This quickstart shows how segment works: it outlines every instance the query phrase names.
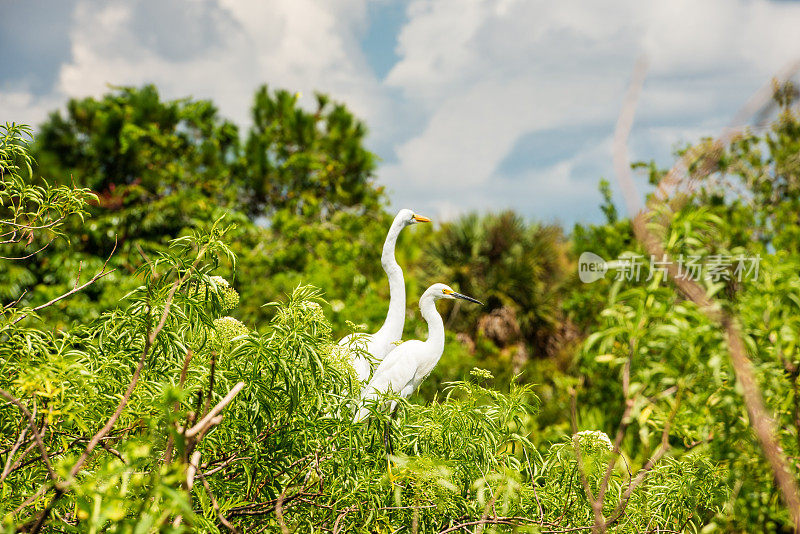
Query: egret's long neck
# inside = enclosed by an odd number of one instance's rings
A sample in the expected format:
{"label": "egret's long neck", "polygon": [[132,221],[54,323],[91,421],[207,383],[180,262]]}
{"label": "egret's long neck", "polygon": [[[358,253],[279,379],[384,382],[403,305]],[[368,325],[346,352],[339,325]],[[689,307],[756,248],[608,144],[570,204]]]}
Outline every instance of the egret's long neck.
{"label": "egret's long neck", "polygon": [[395,248],[398,237],[404,226],[402,222],[395,220],[388,233],[383,248],[381,262],[388,278],[390,291],[390,302],[386,319],[380,331],[389,334],[393,340],[398,340],[402,337],[405,315],[405,287],[402,270],[395,258]]}
{"label": "egret's long neck", "polygon": [[420,309],[422,316],[426,321],[428,325],[428,336],[426,343],[435,347],[440,355],[443,350],[445,341],[445,333],[443,321],[435,306],[435,301],[432,296],[424,294],[420,300]]}

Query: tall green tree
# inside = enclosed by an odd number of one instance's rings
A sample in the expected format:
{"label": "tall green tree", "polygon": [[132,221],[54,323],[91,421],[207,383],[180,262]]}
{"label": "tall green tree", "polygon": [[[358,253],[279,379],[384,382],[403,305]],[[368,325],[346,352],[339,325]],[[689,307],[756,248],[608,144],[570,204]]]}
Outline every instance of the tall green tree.
{"label": "tall green tree", "polygon": [[264,85],[256,93],[252,113],[253,125],[248,135],[245,152],[249,211],[254,214],[268,213],[278,209],[287,209],[298,214],[323,215],[346,208],[379,209],[383,191],[372,182],[376,157],[363,146],[367,129],[344,105],[331,102],[327,96],[317,93],[315,100],[316,108],[308,112],[297,104],[299,95],[283,90],[271,91]]}
{"label": "tall green tree", "polygon": [[216,108],[210,101],[186,99],[163,101],[155,87],[149,85],[141,88],[121,87],[99,99],[91,98],[69,101],[64,114],[54,111],[40,129],[36,154],[42,174],[57,181],[72,180],[77,184],[94,190],[99,196],[96,224],[113,228],[122,240],[139,237],[161,240],[168,236],[176,236],[197,217],[211,217],[212,206],[235,207],[241,186],[239,133],[236,125],[220,117]]}
{"label": "tall green tree", "polygon": [[[68,233],[73,244],[58,243],[47,258],[31,258],[30,271],[43,289],[37,295],[46,295],[72,283],[81,267],[101,263],[116,244],[113,265],[129,274],[144,260],[164,251],[169,240],[210,225],[221,216],[238,224],[244,242],[239,269],[244,275],[264,276],[286,272],[311,273],[303,267],[309,264],[322,273],[314,241],[303,247],[284,233],[328,220],[327,226],[304,232],[309,237],[317,231],[320,239],[340,241],[355,233],[361,236],[350,256],[362,258],[364,249],[380,248],[381,235],[358,230],[385,220],[383,190],[372,182],[375,157],[363,146],[366,129],[342,104],[331,102],[325,95],[316,96],[317,110],[309,111],[301,108],[296,95],[263,87],[253,97],[253,125],[242,144],[238,126],[220,116],[212,101],[190,99],[164,100],[154,86],[116,88],[101,98],[71,99],[64,112],[55,111],[41,127],[35,151],[41,175],[87,187],[98,194],[89,224],[76,223]],[[77,300],[64,315],[53,314],[59,324],[109,307],[130,288],[128,283],[99,284]],[[269,300],[293,287],[276,279],[276,284],[253,287]],[[272,254],[259,244],[287,242],[288,249]],[[269,312],[254,303],[254,319],[266,320]],[[383,274],[367,268],[365,280],[374,281]],[[330,225],[333,219],[349,233],[336,232]]]}

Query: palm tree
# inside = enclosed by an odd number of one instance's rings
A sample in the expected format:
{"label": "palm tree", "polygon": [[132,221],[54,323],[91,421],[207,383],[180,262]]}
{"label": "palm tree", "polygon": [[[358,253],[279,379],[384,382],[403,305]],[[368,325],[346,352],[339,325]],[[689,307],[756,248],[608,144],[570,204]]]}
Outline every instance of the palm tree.
{"label": "palm tree", "polygon": [[[453,307],[447,320],[454,329],[476,333],[481,316],[490,315],[485,320],[514,320],[517,326],[509,325],[507,329],[519,331],[519,336],[533,348],[535,354],[550,355],[553,349],[553,338],[559,330],[564,319],[560,308],[561,292],[570,271],[570,262],[563,233],[559,226],[534,223],[529,224],[519,215],[511,211],[481,216],[473,213],[443,226],[425,253],[427,274],[449,280],[458,291],[480,296],[487,306],[481,310]],[[503,313],[491,313],[506,308]]]}

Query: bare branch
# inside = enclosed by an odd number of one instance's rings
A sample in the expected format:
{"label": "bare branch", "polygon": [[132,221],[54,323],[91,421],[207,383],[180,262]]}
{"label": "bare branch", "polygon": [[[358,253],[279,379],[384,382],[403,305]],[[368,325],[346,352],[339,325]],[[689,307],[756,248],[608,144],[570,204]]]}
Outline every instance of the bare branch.
{"label": "bare branch", "polygon": [[289,534],[289,530],[285,522],[283,515],[283,507],[286,491],[286,489],[284,489],[279,496],[276,503],[275,508],[275,515],[278,522],[280,526],[282,534]]}
{"label": "bare branch", "polygon": [[55,239],[54,237],[39,249],[25,256],[17,257],[8,257],[0,256],[0,259],[5,260],[13,261],[24,260],[34,256],[41,252],[50,246]]}
{"label": "bare branch", "polygon": [[55,472],[50,461],[48,452],[45,446],[36,424],[35,419],[31,413],[21,401],[0,387],[0,395],[20,409],[27,419],[29,427],[39,448],[42,459],[49,475],[56,487],[60,486],[60,480],[58,476]]}
{"label": "bare branch", "polygon": [[244,382],[238,382],[224,398],[204,417],[195,425],[185,433],[187,438],[192,438],[211,425],[220,412],[225,408],[241,390],[245,386]]}
{"label": "bare branch", "polygon": [[[193,356],[193,352],[190,348],[186,353],[179,381],[179,388],[183,389],[184,384],[188,373],[188,368]],[[173,436],[171,433],[166,444],[164,459],[164,463],[170,463],[172,459],[173,440]],[[176,413],[180,410],[180,403],[176,402],[173,408],[173,412]]]}
{"label": "bare branch", "polygon": [[211,501],[213,509],[214,509],[221,523],[231,531],[238,534],[242,531],[230,522],[222,513],[214,494],[202,471],[198,470],[197,474],[200,478],[203,485]]}
{"label": "bare branch", "polygon": [[194,482],[195,477],[197,473],[201,454],[199,450],[195,450],[190,459],[189,464],[186,475],[186,486],[189,491],[193,488]]}
{"label": "bare branch", "polygon": [[[0,474],[0,483],[4,482],[10,471],[11,463],[16,453],[25,442],[25,438],[30,427],[26,424],[22,429],[17,438],[8,455],[2,474]],[[26,418],[23,415],[23,421],[24,423]],[[34,419],[35,421],[35,414]]]}
{"label": "bare branch", "polygon": [[106,270],[109,262],[117,247],[117,241],[115,237],[115,243],[111,252],[105,261],[100,271],[96,274],[88,281],[82,285],[75,287],[71,290],[41,305],[34,308],[28,312],[16,318],[11,324],[15,324],[26,318],[31,313],[37,312],[54,304],[80,291],[116,270],[114,269]]}
{"label": "bare branch", "polygon": [[19,303],[22,298],[26,295],[28,290],[26,288],[19,297],[14,301],[8,304],[3,307],[3,310],[6,310],[14,306]]}

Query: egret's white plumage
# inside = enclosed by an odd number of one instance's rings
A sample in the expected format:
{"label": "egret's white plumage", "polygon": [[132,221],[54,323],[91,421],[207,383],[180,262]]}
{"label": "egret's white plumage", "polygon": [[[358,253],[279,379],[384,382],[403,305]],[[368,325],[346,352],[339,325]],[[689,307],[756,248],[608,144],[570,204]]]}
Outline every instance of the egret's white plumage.
{"label": "egret's white plumage", "polygon": [[415,214],[412,210],[402,209],[397,214],[390,228],[383,246],[381,260],[382,266],[388,277],[390,290],[390,301],[386,319],[381,328],[373,334],[351,334],[341,339],[338,344],[352,349],[352,364],[360,381],[365,382],[369,379],[373,366],[370,357],[377,363],[381,362],[391,350],[395,348],[395,343],[401,339],[404,326],[406,298],[404,281],[402,269],[395,259],[395,248],[398,237],[403,228],[418,222],[430,222],[427,218]]}
{"label": "egret's white plumage", "polygon": [[[369,411],[365,405],[367,402],[376,400],[380,395],[392,392],[404,398],[409,397],[436,366],[444,350],[445,332],[442,319],[436,308],[435,302],[440,299],[463,299],[478,303],[479,301],[455,292],[445,284],[437,283],[428,288],[421,297],[419,303],[421,313],[428,325],[428,338],[424,341],[415,340],[404,342],[389,353],[376,370],[372,379],[362,392],[360,404],[355,420],[360,421],[367,417]],[[395,402],[391,403],[390,411],[394,409]]]}

